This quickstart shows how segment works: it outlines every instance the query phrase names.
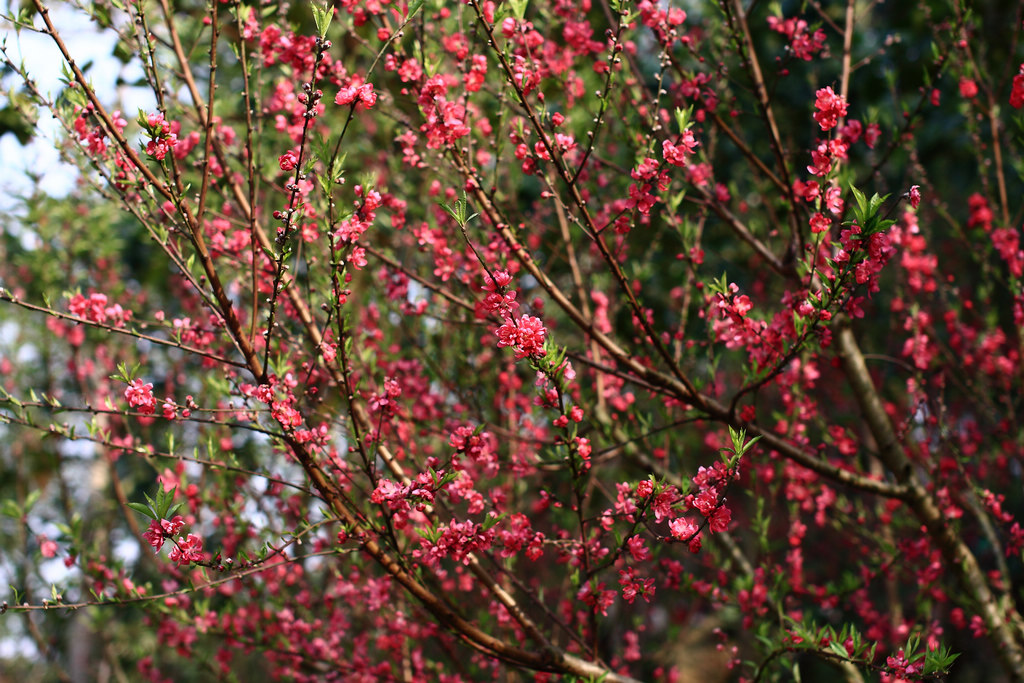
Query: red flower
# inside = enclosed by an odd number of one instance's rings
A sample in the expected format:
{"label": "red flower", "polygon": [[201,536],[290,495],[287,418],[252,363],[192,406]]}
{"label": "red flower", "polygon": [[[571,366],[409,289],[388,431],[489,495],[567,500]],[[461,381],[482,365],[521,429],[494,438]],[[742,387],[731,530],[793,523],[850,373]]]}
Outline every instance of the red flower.
{"label": "red flower", "polygon": [[812,215],[810,222],[811,232],[816,234],[819,233],[827,232],[830,226],[830,222],[826,216],[820,212]]}
{"label": "red flower", "polygon": [[298,162],[298,157],[291,151],[289,151],[279,157],[279,165],[282,171],[290,171],[294,169]]}
{"label": "red flower", "polygon": [[535,356],[539,357],[545,355],[543,347],[546,331],[542,321],[535,317],[526,315],[516,319],[507,319],[496,331],[499,340],[497,344],[498,348],[511,347],[515,350],[516,360],[529,356]]}
{"label": "red flower", "polygon": [[141,413],[147,415],[154,414],[156,407],[156,400],[152,393],[153,383],[145,383],[140,379],[135,379],[126,389],[124,395],[126,399],[131,407],[137,407]]}
{"label": "red flower", "polygon": [[144,538],[157,552],[161,549],[166,539],[171,538],[179,532],[185,522],[179,514],[170,520],[152,520],[147,531],[142,534]]}
{"label": "red flower", "polygon": [[169,559],[181,566],[189,564],[193,562],[201,562],[204,558],[202,550],[202,542],[200,538],[192,534],[188,534],[187,539],[176,541],[176,545],[171,551],[169,555]]}
{"label": "red flower", "polygon": [[1020,109],[1024,104],[1024,63],[1021,67],[1022,72],[1015,75],[1013,80],[1012,89],[1009,101],[1010,105],[1016,109]]}
{"label": "red flower", "polygon": [[814,113],[813,117],[823,130],[827,131],[835,127],[840,119],[846,115],[848,104],[843,98],[835,93],[830,86],[817,90],[815,106],[818,111]]}
{"label": "red flower", "polygon": [[917,184],[911,187],[908,193],[911,205],[915,209],[919,207],[921,200],[920,188]]}
{"label": "red flower", "polygon": [[818,145],[817,149],[812,151],[812,164],[807,167],[808,172],[817,176],[826,176],[831,170],[831,158],[828,146],[825,142]]}
{"label": "red flower", "polygon": [[341,88],[335,99],[335,103],[341,105],[361,104],[366,108],[370,108],[376,103],[377,95],[373,90],[372,84],[366,83],[355,85],[351,85]]}
{"label": "red flower", "polygon": [[51,558],[55,556],[58,549],[58,546],[56,542],[44,536],[40,536],[38,539],[41,554],[46,558]]}

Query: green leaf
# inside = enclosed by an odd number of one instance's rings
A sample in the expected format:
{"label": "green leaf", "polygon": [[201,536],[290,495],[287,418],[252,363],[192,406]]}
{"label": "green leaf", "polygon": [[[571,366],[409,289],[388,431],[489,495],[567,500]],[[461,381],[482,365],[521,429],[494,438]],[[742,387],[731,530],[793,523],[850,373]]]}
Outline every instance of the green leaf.
{"label": "green leaf", "polygon": [[24,513],[27,514],[34,506],[38,501],[41,495],[42,491],[39,489],[35,489],[28,493],[25,500],[24,509]]}
{"label": "green leaf", "polygon": [[153,513],[148,506],[141,503],[135,502],[128,502],[127,506],[133,510],[150,518],[155,518]]}
{"label": "green leaf", "polygon": [[484,520],[482,524],[483,530],[486,531],[493,527],[506,517],[506,513],[499,515],[495,515],[491,514],[487,516]]}
{"label": "green leaf", "polygon": [[311,7],[315,24],[317,28],[318,34],[321,39],[325,38],[333,17],[333,8],[328,5],[322,5],[318,3],[314,3]]}
{"label": "green leaf", "polygon": [[866,215],[867,207],[867,202],[865,196],[861,191],[851,184],[850,189],[858,206],[854,210],[855,215],[860,222]]}
{"label": "green leaf", "polygon": [[838,642],[832,640],[829,644],[829,649],[834,653],[840,657],[844,659],[848,659],[849,657],[845,647]]}
{"label": "green leaf", "polygon": [[463,190],[463,196],[452,205],[445,202],[438,202],[438,205],[446,211],[460,227],[464,227],[466,222],[466,208],[465,193]]}
{"label": "green leaf", "polygon": [[0,504],[0,515],[15,519],[19,519],[23,516],[20,508],[14,500],[10,499],[4,499]]}
{"label": "green leaf", "polygon": [[679,108],[677,107],[674,111],[674,115],[680,133],[681,133],[688,129],[692,120],[693,107],[691,106],[685,109]]}
{"label": "green leaf", "polygon": [[525,17],[525,13],[529,0],[510,0],[511,9],[513,15],[518,22],[522,22]]}

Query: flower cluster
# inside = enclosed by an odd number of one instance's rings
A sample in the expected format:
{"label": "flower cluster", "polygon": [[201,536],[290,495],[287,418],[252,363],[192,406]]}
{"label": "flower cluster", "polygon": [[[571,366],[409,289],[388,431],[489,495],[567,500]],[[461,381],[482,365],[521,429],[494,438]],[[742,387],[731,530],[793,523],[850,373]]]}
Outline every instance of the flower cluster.
{"label": "flower cluster", "polygon": [[[642,160],[631,172],[631,177],[637,182],[630,185],[628,190],[629,196],[626,206],[636,209],[642,216],[647,216],[657,201],[657,197],[653,192],[655,184],[662,191],[666,190],[671,182],[667,172],[660,169],[657,160],[648,157]],[[678,160],[680,156],[685,156],[678,147],[673,147],[667,155]],[[621,231],[618,224],[615,229],[621,233]]]}
{"label": "flower cluster", "polygon": [[543,323],[539,318],[528,315],[516,316],[515,312],[519,305],[516,299],[516,290],[508,289],[513,277],[507,271],[503,270],[488,274],[482,289],[488,292],[480,305],[486,313],[498,313],[505,321],[494,331],[498,338],[497,348],[512,347],[517,360],[527,357],[543,357],[546,353],[544,346],[547,331]]}
{"label": "flower cluster", "polygon": [[493,434],[485,431],[479,432],[468,426],[458,426],[450,433],[449,444],[458,454],[467,456],[472,463],[477,466],[482,474],[489,477],[498,474],[498,461],[495,449],[496,442]]}
{"label": "flower cluster", "polygon": [[924,665],[920,662],[912,663],[905,657],[904,650],[900,649],[896,655],[891,655],[885,660],[890,674],[896,678],[894,679],[890,677],[888,680],[905,680],[916,677],[922,673]]}
{"label": "flower cluster", "polygon": [[377,95],[374,91],[372,84],[362,82],[361,78],[355,77],[350,84],[340,89],[335,98],[335,103],[339,105],[360,105],[368,109],[374,106],[377,100]]}
{"label": "flower cluster", "polygon": [[1009,100],[1010,105],[1015,109],[1019,109],[1024,106],[1024,64],[1022,64],[1019,72],[1013,77],[1012,88]]}
{"label": "flower cluster", "polygon": [[622,594],[623,598],[627,603],[632,604],[637,596],[642,597],[646,602],[650,602],[651,597],[654,595],[656,588],[654,578],[643,578],[638,576],[635,569],[631,567],[626,568],[619,570],[619,583],[622,589]]}
{"label": "flower cluster", "polygon": [[202,540],[194,534],[188,534],[187,538],[174,541],[175,547],[169,552],[169,559],[180,566],[188,565],[194,562],[202,562],[205,558],[203,551],[203,547]]}
{"label": "flower cluster", "polygon": [[507,270],[499,270],[487,275],[482,289],[488,292],[482,302],[482,308],[488,313],[497,313],[504,317],[508,317],[517,309],[519,304],[516,300],[517,291],[508,287],[512,280],[512,276]]}
{"label": "flower cluster", "polygon": [[[98,157],[105,157],[107,150],[107,136],[103,127],[99,125],[92,125],[93,106],[90,104],[79,112],[72,125],[79,141],[86,149],[91,156]],[[127,124],[120,110],[112,112],[111,120],[117,132],[121,132]]]}
{"label": "flower cluster", "polygon": [[398,408],[398,404],[396,400],[402,393],[401,385],[394,378],[386,377],[384,383],[384,391],[375,393],[369,398],[369,406],[372,411],[376,413],[380,413],[383,417],[388,418],[393,417],[397,412]]}
{"label": "flower cluster", "polygon": [[726,530],[731,520],[731,511],[725,506],[724,491],[727,484],[738,476],[738,472],[734,469],[729,468],[727,464],[721,461],[717,461],[709,468],[701,466],[692,480],[697,489],[697,493],[688,494],[683,500],[690,508],[698,510],[708,521],[710,530],[714,533]]}
{"label": "flower cluster", "polygon": [[577,594],[577,598],[589,606],[596,613],[607,615],[608,608],[614,603],[616,594],[615,591],[605,589],[606,584],[602,581],[593,586],[591,582],[587,582],[580,589]]}
{"label": "flower cluster", "polygon": [[406,525],[408,517],[414,508],[418,513],[427,510],[426,506],[433,503],[435,498],[434,483],[430,474],[426,473],[420,473],[415,480],[407,484],[402,484],[386,478],[379,479],[375,488],[370,497],[373,503],[386,506],[393,516],[393,522],[396,528],[402,528]]}
{"label": "flower cluster", "polygon": [[172,131],[171,124],[166,121],[162,113],[150,113],[141,122],[151,138],[146,146],[146,153],[157,160],[163,160],[168,152],[178,144],[178,139],[176,133]]}
{"label": "flower cluster", "polygon": [[484,530],[483,526],[467,520],[461,522],[453,521],[440,526],[436,531],[436,537],[432,539],[424,537],[420,539],[421,547],[413,552],[413,556],[422,561],[428,566],[436,567],[442,559],[447,558],[453,561],[468,564],[470,554],[490,549],[496,534],[494,528]]}
{"label": "flower cluster", "polygon": [[805,61],[810,61],[816,53],[821,52],[825,46],[826,34],[822,29],[818,29],[811,33],[805,20],[792,18],[786,19],[771,15],[767,20],[769,28],[787,37],[790,41],[789,48],[794,56]]}
{"label": "flower cluster", "polygon": [[855,279],[858,284],[868,284],[870,293],[878,290],[877,278],[883,267],[894,255],[896,250],[888,233],[884,232],[874,233],[866,239],[860,239],[861,229],[859,225],[854,225],[840,232],[840,248],[836,253],[833,261],[838,264],[853,264]]}
{"label": "flower cluster", "polygon": [[182,516],[177,515],[170,519],[152,520],[147,530],[143,534],[144,540],[157,551],[161,549],[167,539],[173,539],[179,532],[184,525],[184,520]]}
{"label": "flower cluster", "polygon": [[544,342],[547,331],[543,323],[538,317],[524,315],[517,318],[506,318],[505,322],[497,328],[498,347],[513,347],[516,360],[528,357],[541,357],[545,355]]}
{"label": "flower cluster", "polygon": [[125,390],[124,395],[130,406],[137,409],[142,413],[149,416],[155,412],[157,403],[152,391],[153,387],[153,383],[145,383],[140,379],[134,379]]}
{"label": "flower cluster", "polygon": [[515,513],[509,517],[504,528],[498,532],[497,540],[502,546],[500,553],[501,557],[505,558],[512,557],[526,546],[525,556],[529,559],[535,561],[541,557],[543,553],[544,534],[533,529],[528,517],[521,513]]}
{"label": "flower cluster", "polygon": [[823,131],[828,131],[837,126],[840,119],[846,116],[848,105],[844,99],[833,91],[830,86],[817,90],[815,105],[816,111],[813,115],[814,120],[818,123]]}
{"label": "flower cluster", "polygon": [[681,133],[677,142],[675,143],[667,139],[662,142],[662,153],[665,161],[672,165],[685,168],[688,163],[688,159],[694,152],[699,143],[694,136],[692,130],[686,129]]}
{"label": "flower cluster", "polygon": [[123,309],[120,304],[108,305],[108,298],[105,294],[93,292],[87,297],[77,293],[68,301],[68,309],[74,315],[89,321],[101,324],[110,324],[121,329],[132,317],[132,313]]}

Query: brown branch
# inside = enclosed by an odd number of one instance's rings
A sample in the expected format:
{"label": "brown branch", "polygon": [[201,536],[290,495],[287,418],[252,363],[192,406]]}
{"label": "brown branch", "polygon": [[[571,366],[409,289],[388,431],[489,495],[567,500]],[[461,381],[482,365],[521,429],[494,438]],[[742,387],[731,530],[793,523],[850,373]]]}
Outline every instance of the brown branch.
{"label": "brown branch", "polygon": [[192,241],[204,271],[209,281],[221,315],[232,332],[231,337],[249,365],[256,362],[255,351],[246,338],[233,333],[240,327],[231,300],[227,295],[206,245],[202,228],[181,198],[157,178],[113,124],[110,116],[89,84],[87,79],[70,54],[64,42],[49,17],[49,11],[40,0],[32,0],[47,27],[47,31],[71,69],[78,83],[94,107],[96,115],[100,117],[109,134],[133,165],[157,191],[177,206],[183,213],[191,232]]}
{"label": "brown branch", "polygon": [[243,369],[247,367],[244,363],[225,358],[199,348],[145,334],[131,328],[122,328],[81,318],[77,316],[60,312],[53,309],[29,303],[18,298],[10,291],[0,286],[0,301],[5,301],[30,311],[42,313],[49,317],[64,320],[146,341],[158,345],[174,348],[230,366]]}
{"label": "brown branch", "polygon": [[1017,680],[1024,679],[1024,649],[1020,640],[1024,632],[1024,622],[1009,595],[999,604],[977,559],[958,534],[955,526],[944,516],[931,493],[918,479],[898,439],[869,373],[854,335],[849,316],[837,316],[837,333],[835,337],[842,365],[868,426],[878,445],[880,459],[909,493],[905,499],[945,559],[945,566],[955,574],[961,586],[975,604],[989,632],[998,644],[997,653],[1006,671]]}

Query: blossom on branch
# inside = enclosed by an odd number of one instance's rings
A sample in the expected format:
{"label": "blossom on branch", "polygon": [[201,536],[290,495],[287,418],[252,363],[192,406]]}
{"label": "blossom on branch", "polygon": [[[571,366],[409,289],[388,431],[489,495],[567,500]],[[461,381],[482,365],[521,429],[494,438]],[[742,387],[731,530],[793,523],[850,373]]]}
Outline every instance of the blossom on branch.
{"label": "blossom on branch", "polygon": [[155,551],[159,551],[167,539],[172,538],[180,531],[184,524],[183,516],[177,515],[170,519],[152,520],[147,530],[143,533],[143,537],[149,545],[153,547]]}
{"label": "blossom on branch", "polygon": [[203,546],[201,539],[193,534],[188,534],[186,539],[179,539],[175,542],[175,546],[169,554],[169,559],[180,566],[187,565],[193,562],[200,562],[204,561]]}
{"label": "blossom on branch", "polygon": [[837,126],[839,119],[845,116],[847,112],[848,104],[842,97],[834,92],[830,86],[817,90],[815,106],[817,110],[812,117],[818,123],[823,131],[827,131]]}
{"label": "blossom on branch", "polygon": [[129,384],[124,393],[125,398],[131,407],[136,408],[145,415],[149,415],[154,413],[156,409],[156,400],[152,392],[153,387],[153,383],[145,383],[140,379],[135,379]]}
{"label": "blossom on branch", "polygon": [[524,315],[517,319],[509,318],[496,330],[498,348],[509,347],[514,348],[516,360],[529,356],[542,357],[546,353],[543,347],[547,330],[540,319],[529,315]]}

